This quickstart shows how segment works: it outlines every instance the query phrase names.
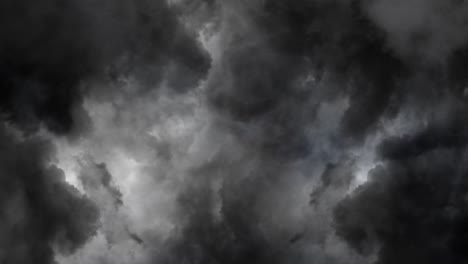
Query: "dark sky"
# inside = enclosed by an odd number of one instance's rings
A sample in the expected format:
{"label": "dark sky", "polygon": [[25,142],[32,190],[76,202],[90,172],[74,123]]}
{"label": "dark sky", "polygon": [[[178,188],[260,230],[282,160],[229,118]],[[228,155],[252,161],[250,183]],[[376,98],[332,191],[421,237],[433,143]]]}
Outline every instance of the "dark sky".
{"label": "dark sky", "polygon": [[468,2],[458,0],[65,0],[1,0],[0,11],[0,264],[154,264],[361,264],[468,263],[468,155]]}

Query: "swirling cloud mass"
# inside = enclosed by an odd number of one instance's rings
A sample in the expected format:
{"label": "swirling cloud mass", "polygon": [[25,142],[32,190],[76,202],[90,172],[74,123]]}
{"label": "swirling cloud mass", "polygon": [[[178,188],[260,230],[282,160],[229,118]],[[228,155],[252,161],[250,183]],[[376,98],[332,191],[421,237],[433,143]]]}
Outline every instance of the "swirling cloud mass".
{"label": "swirling cloud mass", "polygon": [[9,264],[186,264],[359,264],[468,263],[468,254],[463,248],[468,242],[468,54],[468,5],[467,1],[416,0],[2,0],[0,10],[0,263]]}

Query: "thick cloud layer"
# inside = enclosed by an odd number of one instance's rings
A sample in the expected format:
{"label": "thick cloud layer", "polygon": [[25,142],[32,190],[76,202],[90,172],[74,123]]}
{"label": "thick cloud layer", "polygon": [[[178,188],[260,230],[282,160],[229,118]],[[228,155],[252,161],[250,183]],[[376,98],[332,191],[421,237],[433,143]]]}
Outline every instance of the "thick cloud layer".
{"label": "thick cloud layer", "polygon": [[54,250],[67,254],[72,252],[83,245],[96,231],[97,227],[98,208],[75,188],[66,182],[63,171],[51,164],[53,153],[51,144],[38,138],[24,139],[19,139],[11,129],[1,126],[0,194],[0,261],[7,264],[54,263]]}
{"label": "thick cloud layer", "polygon": [[[255,157],[256,162],[241,161],[242,165],[217,159],[211,161],[178,202],[190,221],[176,234],[167,263],[190,261],[198,263],[286,263],[346,261],[326,254],[306,254],[296,249],[294,243],[307,237],[307,232],[331,231],[324,226],[290,235],[290,239],[273,224],[279,217],[269,206],[293,195],[281,179],[287,178],[293,183],[296,166],[288,166],[292,160],[316,159],[314,152],[318,140],[330,140],[336,144],[330,153],[322,154],[324,159],[342,155],[374,136],[385,137],[385,123],[398,122],[398,119],[417,120],[412,131],[398,131],[396,138],[402,133],[410,133],[400,139],[380,139],[376,160],[381,164],[369,174],[370,180],[341,202],[334,213],[338,235],[360,254],[367,256],[376,254],[376,263],[450,262],[461,263],[466,261],[459,248],[464,243],[463,184],[463,170],[458,164],[463,164],[465,100],[462,87],[464,78],[454,54],[464,50],[464,37],[449,38],[446,48],[438,48],[440,37],[447,35],[448,17],[463,14],[457,3],[447,4],[447,12],[437,26],[430,25],[431,46],[420,54],[408,43],[395,37],[395,29],[389,32],[387,21],[381,22],[374,16],[378,3],[371,4],[355,1],[260,1],[251,3],[220,4],[220,14],[224,17],[220,26],[223,51],[208,81],[208,100],[217,113],[221,115],[241,142],[249,144],[244,156]],[[322,138],[312,138],[309,131],[317,125],[317,110],[325,103],[341,97],[347,98],[349,105],[341,120],[339,129]],[[349,178],[356,172],[349,163],[335,179],[330,179],[330,169],[325,169],[320,187],[312,193],[311,206],[324,198],[324,193],[351,184]],[[214,206],[209,179],[218,166],[223,172],[221,187],[212,195],[218,195],[219,209],[215,218],[211,210]],[[438,22],[435,3],[426,3],[427,16]],[[425,29],[409,25],[414,32],[396,32],[411,40],[411,34],[425,34]],[[305,239],[310,253],[314,244],[325,244],[316,238]],[[298,222],[284,221],[279,226],[301,226]],[[419,56],[433,55],[436,59],[421,60]],[[401,3],[403,9],[416,3]],[[276,188],[285,188],[285,193],[275,192]],[[306,221],[317,221],[316,214]],[[238,169],[249,166],[248,173]],[[333,208],[334,202],[328,201],[327,207]],[[402,11],[390,19],[397,20]],[[344,196],[346,187],[340,190]],[[265,212],[270,218],[262,218]]]}
{"label": "thick cloud layer", "polygon": [[385,139],[378,148],[383,164],[370,171],[370,180],[359,188],[339,205],[335,212],[338,234],[345,238],[354,248],[363,253],[376,249],[379,253],[379,263],[412,263],[417,262],[438,263],[442,261],[450,263],[463,263],[467,261],[467,256],[461,248],[467,243],[466,231],[467,225],[466,204],[466,167],[466,133],[465,116],[466,106],[437,111],[446,115],[442,120],[430,120],[431,124],[413,134]]}
{"label": "thick cloud layer", "polygon": [[[227,47],[223,53],[222,66],[224,70],[220,75],[223,85],[215,82],[212,94],[214,104],[239,118],[253,118],[276,111],[281,115],[291,114],[297,116],[303,111],[302,101],[313,99],[317,104],[338,96],[347,96],[350,100],[350,106],[342,124],[345,135],[359,139],[375,126],[381,116],[391,113],[392,99],[397,92],[396,80],[405,73],[405,64],[386,48],[385,37],[364,14],[358,3],[344,3],[340,1],[253,1],[259,5],[237,4],[227,5],[225,17],[234,11],[239,18],[228,18],[234,21],[225,26],[226,35],[224,40]],[[328,74],[333,81],[324,87],[318,87],[316,82],[306,82],[312,78],[320,82]],[[313,112],[309,111],[306,118],[313,119]],[[289,109],[298,105],[299,110]],[[302,128],[295,128],[296,132]]]}
{"label": "thick cloud layer", "polygon": [[[165,1],[76,1],[72,0],[16,1],[7,1],[0,2],[0,73],[1,157],[0,161],[2,186],[0,191],[1,201],[0,228],[1,236],[0,263],[55,263],[55,253],[69,254],[74,252],[97,233],[98,227],[102,225],[98,219],[110,219],[113,214],[100,210],[106,202],[97,200],[101,196],[91,181],[84,180],[86,195],[67,183],[63,171],[52,164],[56,163],[52,140],[59,140],[48,132],[70,138],[83,135],[83,129],[90,129],[92,125],[83,105],[84,98],[90,94],[97,94],[104,99],[110,92],[102,83],[117,82],[122,76],[135,75],[144,91],[163,84],[180,93],[195,85],[208,69],[209,59],[196,40],[195,34],[186,30]],[[110,196],[115,196],[120,192],[109,185],[109,174],[104,173],[102,181]],[[125,234],[137,241],[138,237],[127,229]]]}
{"label": "thick cloud layer", "polygon": [[168,7],[166,2],[161,0],[151,1],[142,0],[136,1],[76,1],[72,0],[58,1],[53,0],[35,1],[7,1],[0,3],[0,33],[2,40],[0,47],[0,74],[2,93],[0,104],[4,118],[16,123],[27,131],[34,131],[41,123],[51,130],[58,133],[66,133],[79,126],[80,116],[84,114],[81,106],[84,93],[87,89],[84,83],[87,79],[103,76],[107,79],[137,71],[140,81],[155,84],[165,80],[176,90],[185,89],[206,73],[209,62],[189,33],[181,27],[179,22]]}
{"label": "thick cloud layer", "polygon": [[0,138],[5,146],[0,165],[5,167],[2,211],[2,243],[11,249],[0,252],[0,262],[13,263],[175,263],[325,263],[465,263],[468,259],[462,248],[467,239],[465,168],[467,134],[467,46],[466,24],[467,6],[464,1],[308,0],[251,0],[229,1],[203,0],[84,0],[6,1],[0,3],[0,60],[0,74],[2,123],[8,124]]}

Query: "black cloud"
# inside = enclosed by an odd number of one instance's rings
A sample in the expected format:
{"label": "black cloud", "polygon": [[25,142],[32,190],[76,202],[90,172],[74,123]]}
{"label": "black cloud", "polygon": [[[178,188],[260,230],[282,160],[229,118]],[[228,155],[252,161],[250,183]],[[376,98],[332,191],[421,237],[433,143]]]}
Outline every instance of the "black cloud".
{"label": "black cloud", "polygon": [[[94,234],[100,219],[105,239],[112,244],[131,238],[133,245],[148,247],[150,262],[170,263],[348,263],[342,255],[328,252],[337,235],[362,257],[376,254],[375,263],[466,263],[468,258],[462,247],[468,242],[467,185],[467,67],[466,6],[462,1],[398,1],[398,6],[386,0],[254,0],[250,1],[144,0],[65,0],[21,1],[5,0],[0,3],[0,110],[2,126],[0,130],[0,201],[0,216],[0,263],[53,263],[55,249],[62,253],[74,252]],[[210,139],[187,136],[181,141],[200,140],[185,153],[171,150],[178,135],[151,135],[163,144],[145,144],[152,154],[158,146],[164,146],[166,164],[156,169],[161,182],[174,180],[176,202],[171,211],[177,220],[163,239],[143,228],[142,234],[133,232],[122,215],[123,195],[112,183],[106,164],[93,164],[83,168],[80,180],[88,197],[82,195],[64,181],[63,171],[49,164],[54,155],[50,143],[33,134],[43,125],[55,135],[71,136],[89,121],[82,104],[89,95],[95,104],[108,103],[116,113],[113,121],[125,123],[117,108],[126,109],[125,102],[113,105],[117,93],[133,97],[128,101],[137,102],[159,86],[170,87],[169,100],[198,85],[205,79],[195,96],[209,125],[200,130],[224,135]],[[368,175],[369,180],[354,190],[349,189],[361,159],[352,155],[358,151],[375,153],[376,166]],[[197,32],[208,23],[219,42],[212,52],[213,63],[197,40]],[[135,81],[135,91],[115,91],[118,82],[127,77]],[[292,192],[312,182],[318,184],[310,196],[296,196]],[[306,208],[299,213],[301,220],[285,214],[304,199]],[[155,122],[146,114],[121,112],[140,122]],[[166,179],[164,169],[176,171],[184,176]],[[206,160],[188,157],[197,153],[215,153]],[[159,124],[144,124],[145,131]],[[138,135],[126,144],[131,145],[139,139]],[[147,111],[146,105],[141,106],[138,111]],[[152,174],[151,167],[143,174]],[[328,226],[332,217],[335,226]]]}
{"label": "black cloud", "polygon": [[[213,70],[207,91],[210,104],[215,111],[232,122],[232,131],[244,142],[248,142],[252,155],[264,161],[247,182],[229,182],[217,194],[222,197],[221,222],[216,222],[208,209],[214,206],[208,193],[212,192],[206,185],[189,190],[181,198],[181,207],[188,212],[187,221],[173,238],[169,263],[190,259],[197,263],[240,263],[283,263],[298,256],[276,240],[263,233],[255,211],[249,210],[269,192],[261,187],[279,177],[287,177],[282,173],[269,171],[275,165],[309,157],[315,142],[306,135],[307,128],[314,125],[317,107],[334,98],[347,97],[349,105],[341,121],[339,136],[334,139],[344,153],[347,147],[359,145],[397,116],[420,115],[427,123],[415,124],[417,132],[408,132],[408,136],[387,138],[377,148],[377,162],[383,163],[369,174],[370,180],[341,202],[335,212],[336,232],[363,256],[378,252],[378,263],[450,262],[463,263],[466,259],[460,249],[465,240],[464,181],[465,118],[466,112],[463,92],[466,82],[464,63],[464,46],[453,46],[441,64],[430,60],[416,59],[413,54],[401,53],[393,46],[395,39],[370,15],[365,1],[284,1],[266,0],[250,4],[244,3],[220,4],[219,16],[226,15],[225,24],[220,26],[223,33],[224,47],[218,67]],[[353,168],[347,166],[349,173],[340,173],[338,182],[347,185]],[[237,169],[224,164],[223,170],[226,176]],[[332,76],[333,83],[323,79],[327,75]],[[325,186],[318,196],[334,186]],[[312,74],[316,82],[305,82]]]}
{"label": "black cloud", "polygon": [[[245,7],[238,8],[244,10],[243,18],[252,24],[252,33],[242,31],[238,34],[234,28],[223,57],[223,73],[220,81],[215,78],[213,91],[210,95],[218,108],[230,114],[236,119],[245,120],[272,115],[295,115],[305,108],[303,102],[310,98],[315,98],[316,102],[321,103],[337,96],[347,95],[350,99],[350,106],[345,115],[342,126],[344,136],[361,139],[378,124],[380,117],[391,116],[399,95],[397,81],[408,73],[408,66],[387,47],[385,36],[365,15],[358,2],[343,3],[342,1],[286,1],[262,1],[261,6],[251,10]],[[319,80],[324,73],[333,75],[338,84],[325,87],[315,87],[316,83],[302,83],[310,73]],[[309,119],[313,119],[313,112],[309,112]],[[294,106],[284,108],[285,103]],[[276,107],[282,109],[275,112]]]}
{"label": "black cloud", "polygon": [[87,89],[83,82],[94,77],[106,75],[112,78],[137,72],[140,80],[150,83],[153,88],[163,80],[167,80],[174,89],[183,90],[190,86],[196,86],[196,81],[205,74],[209,64],[206,53],[202,52],[193,35],[183,28],[165,1],[76,1],[72,0],[14,1],[7,0],[0,3],[0,15],[1,19],[0,34],[2,40],[0,44],[0,86],[2,90],[0,105],[4,118],[17,124],[26,131],[35,131],[41,122],[52,131],[63,134],[69,132],[79,125],[77,115],[84,115],[81,105],[83,96]]}
{"label": "black cloud", "polygon": [[49,163],[53,161],[53,148],[49,142],[37,138],[23,139],[18,139],[15,134],[3,125],[1,129],[0,174],[0,224],[0,262],[8,264],[54,263],[54,249],[67,255],[83,245],[96,231],[97,225],[98,211],[93,202],[89,200],[74,187],[66,183],[63,171]]}
{"label": "black cloud", "polygon": [[412,135],[385,139],[378,148],[383,164],[370,171],[370,181],[359,187],[351,196],[341,202],[335,212],[337,232],[361,253],[378,252],[378,264],[427,262],[428,263],[466,263],[467,256],[462,249],[467,240],[466,232],[468,223],[466,208],[467,173],[466,162],[466,126],[464,122],[466,107],[448,111],[442,120],[432,120],[431,125]]}
{"label": "black cloud", "polygon": [[[88,85],[94,81],[113,82],[121,76],[135,75],[145,89],[155,88],[165,82],[176,91],[181,92],[197,85],[198,80],[204,76],[209,66],[208,56],[201,48],[194,33],[186,30],[165,1],[76,1],[72,0],[16,1],[7,0],[0,3],[0,112],[1,119],[0,149],[0,198],[0,222],[0,262],[8,264],[35,263],[55,263],[55,252],[66,254],[74,252],[94,235],[99,225],[99,211],[94,202],[66,182],[63,171],[52,164],[55,154],[51,143],[34,134],[42,126],[58,135],[73,136],[88,124],[87,114],[82,105],[85,97],[92,93],[110,93],[114,90]],[[119,191],[109,186],[108,174],[104,173],[101,182],[115,198],[120,204]]]}

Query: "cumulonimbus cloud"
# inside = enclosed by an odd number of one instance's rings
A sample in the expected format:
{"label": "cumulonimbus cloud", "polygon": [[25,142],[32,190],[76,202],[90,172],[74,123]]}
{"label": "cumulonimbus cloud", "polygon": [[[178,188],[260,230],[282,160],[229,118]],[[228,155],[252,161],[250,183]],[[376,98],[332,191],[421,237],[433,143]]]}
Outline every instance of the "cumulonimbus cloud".
{"label": "cumulonimbus cloud", "polygon": [[4,1],[0,4],[0,109],[1,113],[0,188],[0,263],[343,263],[464,263],[468,259],[462,248],[466,240],[465,183],[467,76],[466,5],[463,1],[309,0],[261,0],[245,1],[187,0],[98,0],[74,0]]}

